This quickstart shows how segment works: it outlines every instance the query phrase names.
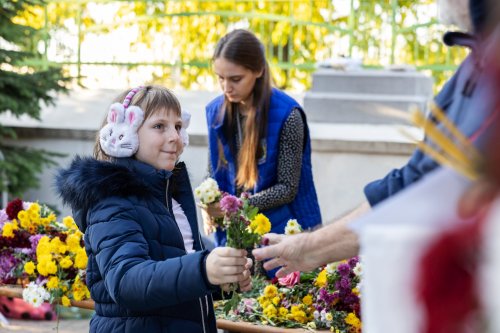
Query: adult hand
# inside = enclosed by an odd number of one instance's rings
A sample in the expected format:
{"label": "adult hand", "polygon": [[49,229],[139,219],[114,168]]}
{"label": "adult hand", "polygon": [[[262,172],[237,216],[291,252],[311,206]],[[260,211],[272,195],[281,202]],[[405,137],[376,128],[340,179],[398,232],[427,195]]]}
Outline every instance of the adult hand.
{"label": "adult hand", "polygon": [[220,204],[218,203],[207,204],[209,205],[201,204],[197,204],[201,209],[201,213],[204,227],[204,231],[206,235],[208,235],[214,232],[217,226],[215,219],[225,216],[220,208]]}
{"label": "adult hand", "polygon": [[237,283],[245,281],[248,279],[247,273],[244,272],[249,270],[246,267],[248,263],[246,258],[247,252],[244,250],[225,247],[217,247],[207,256],[206,265],[207,278],[212,285],[219,285],[233,283]]}
{"label": "adult hand", "polygon": [[253,264],[252,260],[249,258],[247,258],[247,262],[245,266],[246,269],[243,273],[244,277],[244,280],[240,281],[239,284],[240,291],[248,291],[252,289],[252,283],[251,274],[250,270]]}
{"label": "adult hand", "polygon": [[486,180],[480,180],[475,182],[466,190],[462,196],[459,201],[458,208],[458,213],[460,217],[464,218],[468,218],[472,217],[488,207],[498,193],[498,189],[495,185],[490,182]]}
{"label": "adult hand", "polygon": [[310,271],[321,265],[323,263],[319,263],[307,253],[307,246],[310,233],[303,233],[289,236],[276,234],[270,233],[272,234],[266,234],[263,239],[263,244],[267,246],[252,250],[252,252],[256,260],[260,260],[271,259],[263,264],[264,269],[269,270],[282,266],[276,273],[276,277],[283,277],[294,271]]}

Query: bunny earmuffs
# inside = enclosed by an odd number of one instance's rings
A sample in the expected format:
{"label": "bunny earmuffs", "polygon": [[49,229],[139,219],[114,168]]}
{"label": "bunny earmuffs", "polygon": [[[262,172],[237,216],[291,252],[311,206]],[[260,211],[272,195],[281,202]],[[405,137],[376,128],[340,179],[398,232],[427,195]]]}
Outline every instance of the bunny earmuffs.
{"label": "bunny earmuffs", "polygon": [[139,148],[138,129],[142,123],[144,116],[143,111],[138,107],[133,105],[126,108],[120,103],[115,103],[110,106],[107,119],[107,124],[100,130],[100,144],[102,149],[107,155],[118,158],[125,157],[129,157],[135,154]]}

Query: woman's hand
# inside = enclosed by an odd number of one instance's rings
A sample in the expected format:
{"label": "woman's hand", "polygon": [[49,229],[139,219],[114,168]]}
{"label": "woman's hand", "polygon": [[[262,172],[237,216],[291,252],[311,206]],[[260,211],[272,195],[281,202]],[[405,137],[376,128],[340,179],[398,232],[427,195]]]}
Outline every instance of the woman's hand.
{"label": "woman's hand", "polygon": [[197,204],[201,209],[201,213],[204,227],[204,231],[206,235],[208,235],[214,232],[217,225],[215,222],[215,219],[225,216],[220,208],[220,204],[218,203],[207,204],[209,205],[201,204]]}
{"label": "woman's hand", "polygon": [[251,260],[248,264],[247,252],[243,250],[226,247],[217,247],[207,256],[206,263],[206,271],[209,282],[213,285],[220,285],[234,283],[240,283],[240,287],[242,286],[246,288],[249,284],[248,280],[250,277],[249,267],[251,267]]}

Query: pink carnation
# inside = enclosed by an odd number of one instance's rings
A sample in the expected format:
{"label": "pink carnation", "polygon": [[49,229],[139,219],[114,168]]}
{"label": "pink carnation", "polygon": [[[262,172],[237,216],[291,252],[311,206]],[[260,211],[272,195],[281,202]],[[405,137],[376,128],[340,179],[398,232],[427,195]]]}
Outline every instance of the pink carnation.
{"label": "pink carnation", "polygon": [[290,287],[292,287],[300,282],[300,273],[299,271],[295,271],[282,278],[280,278],[278,279],[278,283],[283,286]]}

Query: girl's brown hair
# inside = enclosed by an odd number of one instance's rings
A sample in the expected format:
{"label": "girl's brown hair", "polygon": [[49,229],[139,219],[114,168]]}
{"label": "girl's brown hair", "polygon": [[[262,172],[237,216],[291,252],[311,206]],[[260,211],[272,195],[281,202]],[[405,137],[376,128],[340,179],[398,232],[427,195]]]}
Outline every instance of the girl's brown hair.
{"label": "girl's brown hair", "polygon": [[[180,118],[181,114],[181,106],[176,96],[168,89],[161,86],[152,85],[148,86],[145,86],[136,93],[131,100],[129,105],[134,105],[140,107],[144,113],[144,121],[157,112],[165,110],[174,111]],[[97,132],[93,151],[93,155],[95,159],[109,161],[114,159],[114,157],[109,156],[101,149],[99,135],[100,130],[107,124],[107,113],[104,119],[98,132]],[[122,103],[130,89],[123,92],[114,99],[112,103]]]}
{"label": "girl's brown hair", "polygon": [[[255,73],[263,73],[256,81],[252,91],[253,97],[252,111],[248,114],[244,126],[245,135],[238,154],[238,169],[236,180],[237,185],[246,189],[251,189],[256,185],[258,178],[257,160],[264,152],[261,146],[261,141],[267,134],[267,123],[270,100],[272,90],[269,66],[265,57],[265,50],[263,45],[254,34],[246,30],[238,29],[229,33],[217,43],[212,61],[221,58],[250,70]],[[223,129],[228,138],[234,138],[236,134],[234,130],[236,119],[238,115],[238,104],[229,102],[225,96],[218,119],[224,119]],[[219,143],[219,164],[224,154]]]}

